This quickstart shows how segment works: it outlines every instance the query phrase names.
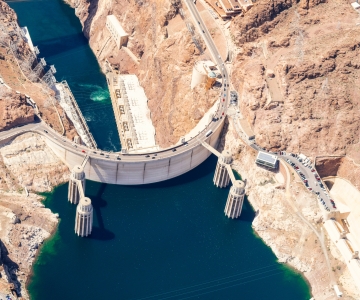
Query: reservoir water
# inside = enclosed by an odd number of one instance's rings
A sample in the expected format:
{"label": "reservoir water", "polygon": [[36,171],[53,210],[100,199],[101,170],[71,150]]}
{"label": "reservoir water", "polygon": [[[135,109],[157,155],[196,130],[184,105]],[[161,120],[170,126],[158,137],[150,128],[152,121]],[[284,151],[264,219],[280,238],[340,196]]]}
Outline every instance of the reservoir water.
{"label": "reservoir water", "polygon": [[[40,300],[89,299],[117,299],[140,300],[177,299],[283,299],[302,300],[311,298],[309,288],[303,277],[277,261],[271,250],[256,235],[252,229],[251,223],[255,215],[249,203],[245,202],[242,215],[239,220],[228,220],[223,212],[229,189],[216,189],[211,182],[217,158],[211,157],[200,166],[183,176],[162,183],[143,186],[119,186],[102,184],[87,181],[86,194],[92,199],[94,208],[94,233],[88,238],[78,238],[74,233],[75,207],[67,202],[67,183],[58,187],[46,196],[45,206],[60,214],[61,219],[57,232],[50,240],[46,241],[34,266],[34,274],[28,286],[32,299]],[[55,64],[58,71],[57,80],[67,79],[100,148],[117,151],[120,146],[105,79],[81,31],[81,26],[72,9],[60,0],[8,2],[18,15],[20,24],[29,28],[34,44],[39,46],[41,53],[49,64]]]}

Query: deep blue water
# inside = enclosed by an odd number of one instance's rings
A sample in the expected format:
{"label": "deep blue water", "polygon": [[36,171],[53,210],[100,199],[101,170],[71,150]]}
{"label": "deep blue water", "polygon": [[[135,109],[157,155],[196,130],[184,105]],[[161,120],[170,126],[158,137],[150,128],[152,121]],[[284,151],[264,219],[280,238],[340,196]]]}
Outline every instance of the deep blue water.
{"label": "deep blue water", "polygon": [[[61,221],[55,235],[45,243],[34,266],[34,274],[29,285],[30,294],[35,300],[94,299],[156,300],[161,299],[282,299],[301,300],[310,298],[309,288],[302,276],[283,265],[278,263],[273,253],[255,234],[251,226],[255,213],[246,200],[240,220],[230,220],[223,215],[228,189],[217,189],[211,184],[216,161],[212,156],[200,166],[183,176],[162,183],[143,186],[114,186],[87,181],[86,193],[92,200],[94,208],[94,233],[88,238],[78,238],[74,233],[75,207],[67,202],[67,184],[57,187],[52,193],[46,194],[45,206],[60,214]],[[18,13],[20,24],[28,26],[35,45],[39,45],[41,53],[50,64],[55,64],[58,71],[56,76],[58,80],[66,79],[69,83],[99,146],[109,150],[120,149],[119,142],[105,79],[81,31],[81,26],[72,9],[59,0],[11,2],[10,4]]]}
{"label": "deep blue water", "polygon": [[74,13],[74,10],[63,2],[58,0],[50,0],[40,1],[37,0],[33,1],[12,1],[7,3],[17,12],[19,20],[20,26],[27,26],[31,35],[34,45],[37,45],[40,51],[39,57],[44,57],[48,65],[55,65],[57,72],[55,75],[58,81],[65,80],[68,82],[82,112],[97,143],[100,148],[113,151],[120,150],[120,143],[105,76],[101,72],[97,60],[90,48],[87,39],[83,36],[81,24]]}

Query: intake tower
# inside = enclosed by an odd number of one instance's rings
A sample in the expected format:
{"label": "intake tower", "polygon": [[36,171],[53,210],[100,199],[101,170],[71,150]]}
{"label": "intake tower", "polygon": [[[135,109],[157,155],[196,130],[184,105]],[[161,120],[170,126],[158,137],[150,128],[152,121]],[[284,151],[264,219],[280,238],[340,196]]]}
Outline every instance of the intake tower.
{"label": "intake tower", "polygon": [[218,158],[218,160],[213,180],[215,186],[222,188],[228,186],[230,181],[230,177],[227,168],[227,166],[231,164],[232,160],[231,154],[227,151],[224,150]]}
{"label": "intake tower", "polygon": [[76,211],[75,228],[75,232],[78,236],[85,237],[91,234],[92,229],[93,217],[93,207],[90,198],[86,197],[82,197],[77,207]]}
{"label": "intake tower", "polygon": [[73,168],[70,176],[68,194],[68,201],[73,204],[78,204],[81,197],[82,196],[83,198],[84,194],[83,196],[85,189],[85,177],[84,168],[80,165],[75,165],[75,167]]}
{"label": "intake tower", "polygon": [[245,184],[244,182],[240,180],[236,180],[233,184],[233,185],[230,189],[225,208],[224,212],[227,217],[232,219],[237,218],[239,217],[241,213],[244,200],[245,192]]}

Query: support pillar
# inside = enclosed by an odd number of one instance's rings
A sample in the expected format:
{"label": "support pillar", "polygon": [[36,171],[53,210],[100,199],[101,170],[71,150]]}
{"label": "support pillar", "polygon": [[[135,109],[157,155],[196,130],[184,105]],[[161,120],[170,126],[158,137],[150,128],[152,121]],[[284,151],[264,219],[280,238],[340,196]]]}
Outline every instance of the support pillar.
{"label": "support pillar", "polygon": [[225,208],[224,212],[227,217],[232,219],[237,218],[241,215],[242,208],[244,200],[245,192],[245,183],[240,180],[236,180],[233,185],[230,189]]}
{"label": "support pillar", "polygon": [[68,196],[68,201],[72,203],[72,204],[76,204],[79,203],[80,197],[83,195],[80,195],[80,188],[78,188],[78,183],[82,185],[82,191],[85,191],[85,175],[83,167],[79,165],[76,165],[72,170],[70,177],[69,183]]}
{"label": "support pillar", "polygon": [[230,181],[230,177],[227,170],[226,165],[227,165],[231,164],[232,160],[231,154],[227,151],[223,151],[219,157],[218,160],[213,180],[215,186],[220,187],[220,188],[227,187]]}
{"label": "support pillar", "polygon": [[91,234],[92,230],[93,218],[93,206],[92,206],[90,198],[86,197],[82,197],[80,200],[76,210],[75,228],[75,232],[78,236],[85,237]]}
{"label": "support pillar", "polygon": [[81,145],[82,144],[81,139],[78,135],[76,135],[73,140],[75,144]]}

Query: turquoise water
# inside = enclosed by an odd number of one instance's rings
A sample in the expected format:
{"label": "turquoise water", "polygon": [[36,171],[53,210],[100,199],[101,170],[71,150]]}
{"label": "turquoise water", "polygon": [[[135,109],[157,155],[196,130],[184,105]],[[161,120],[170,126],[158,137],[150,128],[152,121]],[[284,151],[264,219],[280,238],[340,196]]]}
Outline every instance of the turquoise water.
{"label": "turquoise water", "polygon": [[[54,192],[46,195],[45,206],[60,214],[61,220],[57,231],[53,237],[45,243],[34,266],[34,275],[28,285],[32,299],[40,300],[87,299],[119,299],[136,300],[181,299],[284,299],[301,300],[310,298],[309,287],[301,276],[284,265],[278,263],[273,253],[255,234],[250,225],[255,215],[249,203],[245,202],[242,215],[239,220],[229,220],[223,215],[228,189],[217,189],[211,184],[216,162],[215,157],[210,157],[205,163],[185,175],[162,183],[143,186],[116,186],[87,181],[86,193],[92,200],[94,208],[94,223],[93,234],[88,238],[77,238],[74,233],[75,206],[67,202],[67,184],[57,187]],[[18,13],[20,24],[28,26],[35,45],[39,45],[42,55],[58,69],[57,79],[68,81],[100,147],[112,150],[119,149],[120,145],[104,76],[100,72],[98,65],[81,32],[81,27],[72,9],[59,0],[13,2],[9,3]]]}
{"label": "turquoise water", "polygon": [[254,212],[246,200],[240,220],[231,220],[225,217],[223,213],[228,190],[215,188],[211,182],[217,158],[211,157],[201,166],[181,177],[162,183],[145,186],[118,186],[87,182],[86,193],[92,199],[94,207],[94,230],[91,238],[77,238],[74,233],[75,206],[67,203],[67,183],[55,189],[54,193],[47,195],[46,206],[60,214],[61,220],[57,233],[53,239],[46,243],[34,268],[34,276],[29,286],[30,292],[34,299],[127,299],[131,300],[172,299],[310,299],[309,290],[303,278],[285,266],[276,262],[276,258],[272,252],[254,233],[251,227]]}
{"label": "turquoise water", "polygon": [[31,35],[34,45],[37,45],[40,51],[39,57],[44,57],[48,65],[54,64],[57,71],[55,75],[58,81],[65,80],[68,82],[82,112],[99,147],[105,150],[117,151],[121,148],[106,81],[105,77],[101,72],[97,60],[90,48],[87,40],[82,33],[81,24],[74,14],[74,10],[61,1],[57,0],[40,1],[10,1],[9,4],[18,14],[20,26],[27,26]]}

